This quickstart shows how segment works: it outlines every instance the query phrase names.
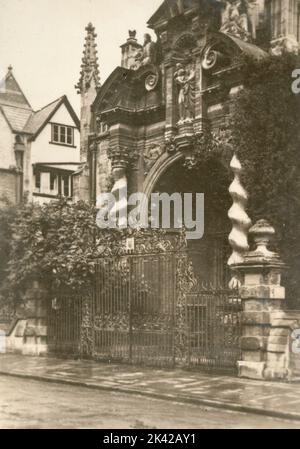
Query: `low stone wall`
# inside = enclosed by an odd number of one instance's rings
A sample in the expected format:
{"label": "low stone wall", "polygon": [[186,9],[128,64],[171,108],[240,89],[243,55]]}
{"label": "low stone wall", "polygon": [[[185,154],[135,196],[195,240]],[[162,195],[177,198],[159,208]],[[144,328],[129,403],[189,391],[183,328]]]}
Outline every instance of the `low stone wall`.
{"label": "low stone wall", "polygon": [[275,311],[270,314],[270,333],[267,344],[268,355],[267,359],[266,376],[270,378],[279,378],[278,374],[282,373],[284,378],[288,380],[293,380],[300,379],[300,341],[298,338],[300,335],[300,311],[293,310],[295,311]]}
{"label": "low stone wall", "polygon": [[32,286],[26,291],[25,300],[23,305],[17,308],[15,316],[10,325],[6,330],[5,340],[2,351],[10,353],[17,353],[25,355],[42,355],[48,353],[47,338],[47,316],[46,303],[47,291],[40,286],[37,282],[33,282]]}

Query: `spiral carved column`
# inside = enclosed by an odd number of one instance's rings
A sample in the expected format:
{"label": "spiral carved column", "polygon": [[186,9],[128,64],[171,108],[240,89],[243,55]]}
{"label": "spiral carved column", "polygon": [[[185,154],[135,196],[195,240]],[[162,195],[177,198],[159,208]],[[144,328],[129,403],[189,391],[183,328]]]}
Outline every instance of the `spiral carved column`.
{"label": "spiral carved column", "polygon": [[117,226],[119,229],[123,229],[127,227],[127,183],[127,179],[124,167],[118,167],[113,169],[113,174],[115,182],[112,189],[111,193],[115,196],[116,200],[115,204],[110,212],[112,216],[117,218]]}
{"label": "spiral carved column", "polygon": [[[241,176],[242,168],[241,164],[236,155],[234,155],[231,162],[230,167],[234,174],[234,179],[229,188],[229,192],[233,200],[233,204],[228,213],[228,216],[232,223],[232,230],[229,236],[229,242],[233,251],[228,261],[228,265],[232,267],[243,262],[243,255],[249,250],[248,239],[248,231],[252,223],[246,212],[246,207],[248,199],[248,195],[241,183],[240,176]],[[234,275],[229,284],[229,287],[233,289],[239,287],[241,285],[237,275]]]}

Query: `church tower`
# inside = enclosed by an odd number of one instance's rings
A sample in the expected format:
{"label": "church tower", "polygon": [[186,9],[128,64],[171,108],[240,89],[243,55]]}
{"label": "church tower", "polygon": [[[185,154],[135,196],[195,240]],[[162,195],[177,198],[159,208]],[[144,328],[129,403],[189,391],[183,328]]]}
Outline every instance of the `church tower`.
{"label": "church tower", "polygon": [[95,29],[91,22],[86,28],[87,35],[86,33],[83,55],[79,82],[75,87],[81,96],[81,162],[87,162],[88,158],[88,143],[89,135],[91,132],[91,107],[96,97],[100,84],[99,67],[97,53],[97,47],[96,40],[97,34],[95,33]]}

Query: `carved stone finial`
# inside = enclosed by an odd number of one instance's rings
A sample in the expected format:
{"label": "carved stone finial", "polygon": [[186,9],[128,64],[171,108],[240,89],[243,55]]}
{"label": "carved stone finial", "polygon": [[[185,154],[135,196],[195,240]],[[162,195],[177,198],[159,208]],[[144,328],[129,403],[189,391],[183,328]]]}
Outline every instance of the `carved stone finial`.
{"label": "carved stone finial", "polygon": [[132,39],[136,39],[136,34],[137,34],[136,30],[130,30],[128,31],[129,35],[129,38]]}
{"label": "carved stone finial", "polygon": [[271,240],[275,234],[275,229],[270,225],[268,221],[261,219],[255,225],[250,228],[249,233],[253,238],[256,248],[252,253],[252,256],[256,254],[260,256],[269,257],[273,257],[277,254],[268,250],[268,246]]}

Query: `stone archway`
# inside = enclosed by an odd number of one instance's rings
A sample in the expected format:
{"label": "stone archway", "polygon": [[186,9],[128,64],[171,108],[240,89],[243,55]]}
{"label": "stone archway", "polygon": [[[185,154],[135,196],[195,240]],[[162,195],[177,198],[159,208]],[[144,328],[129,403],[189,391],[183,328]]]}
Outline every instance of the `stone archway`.
{"label": "stone archway", "polygon": [[[188,241],[188,247],[193,263],[195,272],[200,280],[206,284],[227,286],[229,279],[229,270],[227,266],[227,261],[231,250],[228,239],[231,227],[231,223],[228,217],[228,211],[232,203],[228,190],[230,183],[230,177],[221,160],[213,159],[203,163],[196,169],[192,171],[184,167],[184,153],[178,152],[171,156],[163,154],[153,167],[144,183],[144,192],[149,198],[152,193],[166,193],[170,195],[174,193],[205,193],[205,232],[202,240],[192,240]],[[174,228],[167,232],[174,233]]]}
{"label": "stone archway", "polygon": [[165,152],[159,158],[152,167],[147,176],[144,182],[143,189],[143,193],[149,198],[154,189],[155,186],[158,181],[169,168],[175,163],[179,160],[183,159],[184,155],[180,151],[170,156],[169,153]]}

